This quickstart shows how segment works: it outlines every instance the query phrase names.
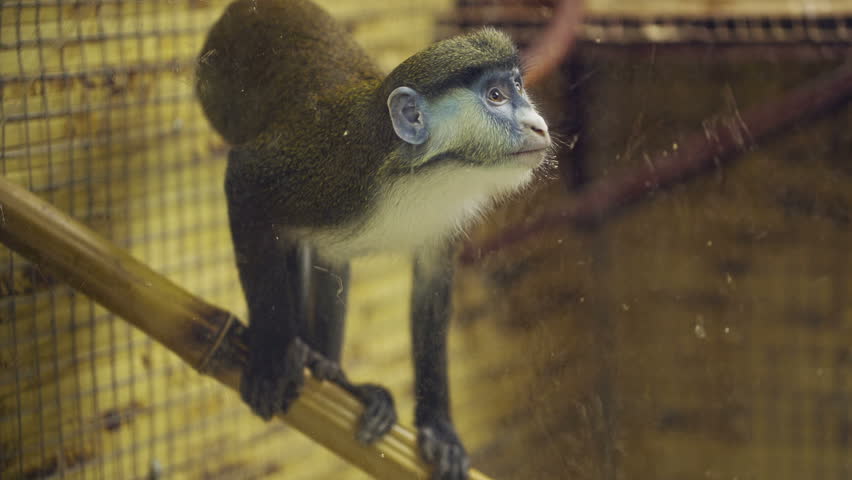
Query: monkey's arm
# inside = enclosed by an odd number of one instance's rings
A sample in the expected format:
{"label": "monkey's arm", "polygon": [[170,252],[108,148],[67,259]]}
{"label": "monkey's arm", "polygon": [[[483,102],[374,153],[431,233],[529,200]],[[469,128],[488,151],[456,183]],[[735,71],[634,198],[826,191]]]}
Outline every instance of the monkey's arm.
{"label": "monkey's arm", "polygon": [[451,421],[448,376],[447,339],[451,300],[452,264],[451,252],[447,250],[435,255],[418,255],[414,264],[414,280],[412,300],[411,327],[415,374],[415,395],[416,399],[415,422],[418,429],[418,443],[426,461],[433,464],[435,469],[435,478],[456,480],[466,478],[469,467],[469,459]]}
{"label": "monkey's arm", "polygon": [[304,280],[303,251],[296,243],[281,239],[270,210],[264,203],[265,199],[258,198],[254,177],[246,174],[246,169],[255,160],[253,151],[237,149],[230,151],[225,187],[228,203],[229,220],[237,265],[249,312],[248,344],[250,351],[249,364],[241,383],[241,393],[244,399],[259,416],[268,419],[276,413],[287,408],[296,397],[303,382],[303,371],[307,355],[307,347],[297,338],[304,328],[307,284]]}

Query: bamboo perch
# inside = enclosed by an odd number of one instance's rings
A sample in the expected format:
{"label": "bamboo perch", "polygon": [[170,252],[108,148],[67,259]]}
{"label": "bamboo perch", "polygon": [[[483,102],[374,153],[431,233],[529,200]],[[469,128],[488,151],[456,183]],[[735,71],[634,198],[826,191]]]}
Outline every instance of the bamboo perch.
{"label": "bamboo perch", "polygon": [[[39,265],[54,272],[71,285],[152,337],[195,367],[232,389],[237,389],[248,353],[245,341],[245,327],[230,313],[207,303],[176,285],[92,231],[27,190],[0,177],[0,242]],[[313,379],[306,370],[305,384],[299,398],[281,418],[312,439],[377,479],[427,479],[430,471],[417,455],[416,436],[411,430],[397,425],[382,439],[372,445],[359,444],[355,438],[356,424],[362,410],[360,402],[335,385]],[[470,480],[489,480],[483,473],[471,470]]]}

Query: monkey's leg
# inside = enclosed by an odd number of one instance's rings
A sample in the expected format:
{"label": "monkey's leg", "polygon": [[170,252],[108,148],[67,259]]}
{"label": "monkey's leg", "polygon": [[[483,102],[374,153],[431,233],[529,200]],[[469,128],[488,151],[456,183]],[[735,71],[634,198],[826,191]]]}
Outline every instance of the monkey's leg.
{"label": "monkey's leg", "polygon": [[452,273],[451,260],[448,255],[440,259],[419,257],[415,260],[412,304],[412,337],[415,374],[415,392],[416,400],[415,423],[418,428],[418,442],[423,458],[434,467],[433,478],[443,480],[464,480],[468,477],[469,459],[451,421],[448,377],[447,342]]}
{"label": "monkey's leg", "polygon": [[349,279],[349,266],[335,267],[318,262],[313,266],[314,306],[314,316],[311,327],[311,344],[328,359],[328,363],[318,362],[312,370],[315,376],[333,381],[357,397],[366,407],[360,419],[357,435],[358,440],[365,443],[374,442],[390,430],[396,422],[397,417],[392,396],[386,389],[378,385],[368,384],[353,384],[348,381],[339,366],[344,336],[344,325]]}
{"label": "monkey's leg", "polygon": [[336,363],[340,363],[343,344],[346,307],[349,287],[349,266],[333,266],[320,261],[314,257],[311,274],[314,296],[314,314],[311,320],[309,344],[329,360]]}

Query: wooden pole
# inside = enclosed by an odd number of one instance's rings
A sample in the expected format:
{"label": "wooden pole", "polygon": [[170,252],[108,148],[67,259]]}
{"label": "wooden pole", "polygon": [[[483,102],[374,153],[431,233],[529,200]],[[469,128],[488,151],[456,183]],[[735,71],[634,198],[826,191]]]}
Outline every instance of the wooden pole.
{"label": "wooden pole", "polygon": [[[203,373],[210,375],[231,389],[238,389],[241,375],[248,358],[244,327],[231,313],[209,304],[178,286],[134,258],[124,251],[30,192],[0,177],[0,242],[39,265],[55,273],[66,282],[152,337]],[[430,468],[419,459],[415,433],[397,424],[384,438],[372,445],[363,445],[355,440],[356,425],[363,407],[356,399],[335,385],[313,379],[306,370],[305,384],[299,398],[281,418],[304,434],[377,479],[428,479]],[[470,480],[489,480],[483,473],[471,470]]]}

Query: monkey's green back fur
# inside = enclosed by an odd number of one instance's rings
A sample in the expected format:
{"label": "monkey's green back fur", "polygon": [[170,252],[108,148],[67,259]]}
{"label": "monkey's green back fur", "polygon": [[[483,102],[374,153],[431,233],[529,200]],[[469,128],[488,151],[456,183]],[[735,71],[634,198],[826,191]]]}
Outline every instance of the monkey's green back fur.
{"label": "monkey's green back fur", "polygon": [[204,111],[214,128],[232,145],[225,182],[231,209],[239,208],[240,214],[256,216],[257,222],[300,227],[320,227],[337,226],[366,219],[381,186],[387,184],[382,167],[399,148],[420,148],[404,144],[394,133],[386,105],[387,96],[396,86],[407,85],[429,97],[452,82],[463,83],[468,76],[490,67],[517,65],[517,53],[508,37],[491,29],[439,42],[403,62],[382,82],[382,74],[341,25],[313,3],[303,0],[239,0],[231,5],[211,30],[199,57],[196,88]]}
{"label": "monkey's green back fur", "polygon": [[241,0],[231,4],[211,30],[200,55],[197,78],[197,91],[205,112],[214,127],[234,148],[231,153],[226,180],[230,202],[244,205],[240,210],[244,216],[249,210],[261,219],[271,217],[289,225],[310,227],[340,224],[364,210],[375,192],[371,179],[381,160],[381,151],[391,150],[392,130],[368,120],[378,114],[370,111],[376,104],[372,97],[383,78],[372,62],[344,29],[324,11],[311,2],[300,0]]}
{"label": "monkey's green back fur", "polygon": [[232,3],[211,30],[199,57],[197,76],[197,91],[203,107],[214,128],[231,144],[241,144],[255,137],[273,122],[304,113],[320,92],[359,81],[379,82],[382,76],[367,56],[335,20],[311,2],[302,0],[243,0]]}

